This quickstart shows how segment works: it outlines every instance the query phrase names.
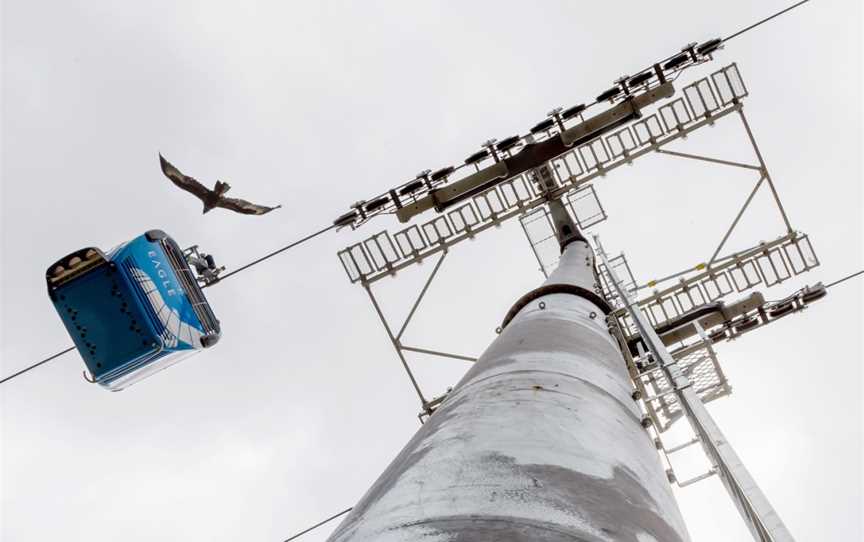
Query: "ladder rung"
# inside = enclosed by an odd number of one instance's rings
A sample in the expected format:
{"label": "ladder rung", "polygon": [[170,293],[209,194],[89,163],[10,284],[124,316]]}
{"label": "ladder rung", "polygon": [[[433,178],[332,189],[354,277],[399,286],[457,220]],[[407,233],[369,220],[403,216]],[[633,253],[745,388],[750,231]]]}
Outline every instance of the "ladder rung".
{"label": "ladder rung", "polygon": [[678,482],[677,485],[682,488],[688,486],[717,474],[717,468],[713,468],[703,474],[682,482]]}
{"label": "ladder rung", "polygon": [[689,447],[690,446],[699,442],[701,442],[697,436],[692,439],[684,443],[675,446],[668,449],[664,448],[663,451],[667,454],[671,454]]}
{"label": "ladder rung", "polygon": [[647,402],[657,400],[674,393],[679,390],[685,389],[691,386],[689,382],[688,384],[680,388],[673,388],[662,393],[649,397],[644,400]]}

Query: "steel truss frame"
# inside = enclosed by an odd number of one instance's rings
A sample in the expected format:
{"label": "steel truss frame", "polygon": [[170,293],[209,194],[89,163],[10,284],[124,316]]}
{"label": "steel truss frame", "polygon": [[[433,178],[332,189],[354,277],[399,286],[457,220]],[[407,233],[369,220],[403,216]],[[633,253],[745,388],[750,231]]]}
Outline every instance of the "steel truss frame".
{"label": "steel truss frame", "polygon": [[[658,326],[697,307],[722,298],[736,290],[740,293],[762,284],[770,287],[818,266],[819,262],[807,236],[793,228],[743,110],[739,106],[736,111],[754,155],[756,163],[746,163],[661,148],[655,149],[657,153],[681,159],[694,160],[716,165],[750,170],[758,173],[758,177],[740,209],[706,263],[701,263],[691,268],[640,284],[627,289],[634,293],[677,279],[675,283],[662,289],[656,289],[649,295],[636,301],[653,325]],[[762,185],[767,185],[786,230],[780,237],[721,257],[721,252]],[[604,289],[612,298],[617,297],[607,284]],[[624,328],[631,333],[635,331],[632,321]]]}
{"label": "steel truss frame", "polygon": [[[730,259],[739,256],[741,252],[721,257],[718,257],[729,238],[760,188],[766,181],[772,193],[773,198],[787,231],[785,237],[781,237],[779,241],[792,239],[801,234],[794,230],[783,205],[743,110],[740,106],[733,109],[737,113],[759,164],[751,164],[716,158],[699,154],[685,153],[662,147],[672,141],[655,144],[654,152],[673,157],[704,162],[710,164],[740,168],[759,172],[759,177],[751,191],[718,245],[706,263],[699,264],[695,270],[705,269],[708,274],[718,268],[726,268]],[[636,286],[638,291],[693,272],[692,268]],[[539,242],[532,242],[527,230],[524,230],[531,244],[543,272],[546,273],[545,269],[554,266],[555,262],[543,262],[536,248]],[[603,217],[591,225],[607,218],[599,200],[598,205]],[[651,302],[654,298],[640,300],[640,306]],[[715,120],[726,115],[714,115]],[[653,297],[665,295],[668,291]],[[551,237],[545,237],[542,242]],[[771,246],[778,244],[774,242]]]}
{"label": "steel truss frame", "polygon": [[422,423],[446,397],[446,393],[428,400],[424,396],[405,356],[404,352],[411,352],[472,362],[477,361],[476,357],[467,356],[419,347],[406,345],[402,341],[402,337],[421,303],[429,287],[437,275],[448,252],[443,250],[413,304],[407,316],[395,334],[372,290],[371,282],[363,281],[362,285],[366,291],[396,353],[421,403],[422,412],[417,416]]}
{"label": "steel truss frame", "polygon": [[[715,262],[721,262],[735,255],[718,258],[719,254],[763,183],[767,181],[778,210],[786,227],[787,233],[786,238],[794,238],[796,233],[791,224],[768,169],[742,108],[738,108],[737,111],[749,141],[759,164],[748,164],[714,158],[706,156],[661,149],[656,149],[658,153],[676,157],[701,161],[709,163],[753,170],[759,172],[759,177],[745,201],[706,264],[701,264],[696,268],[703,268],[710,272],[714,266]],[[637,286],[637,291],[683,275],[694,270],[689,270],[667,276],[660,279],[652,280],[645,284]]]}
{"label": "steel truss frame", "polygon": [[392,238],[386,230],[339,251],[340,260],[351,282],[374,282],[397,272],[508,220],[544,205],[550,199],[557,199],[572,191],[587,187],[591,181],[682,138],[735,112],[742,113],[742,100],[748,93],[736,65],[732,63],[706,77],[682,88],[682,96],[658,106],[657,111],[631,123],[616,132],[606,133],[551,160],[557,185],[550,193],[534,191],[525,173],[503,180],[497,185],[475,196],[463,206],[450,210],[419,226],[412,225],[395,233]]}

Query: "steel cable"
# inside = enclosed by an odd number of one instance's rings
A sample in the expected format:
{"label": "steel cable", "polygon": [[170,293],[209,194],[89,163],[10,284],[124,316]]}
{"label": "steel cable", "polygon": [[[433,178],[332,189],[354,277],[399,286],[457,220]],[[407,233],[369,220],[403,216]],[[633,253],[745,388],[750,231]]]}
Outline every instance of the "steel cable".
{"label": "steel cable", "polygon": [[[202,289],[219,283],[227,278],[256,265],[280,253],[297,246],[337,227],[335,224],[323,229],[309,235],[297,241],[293,242],[226,274],[210,284],[202,285]],[[73,345],[42,360],[13,374],[3,378],[0,382],[2,384],[33,369],[42,365],[76,349],[77,348]]]}
{"label": "steel cable", "polygon": [[309,532],[349,512],[354,508],[348,508],[314,525],[286,539],[284,542],[288,542],[292,541]]}
{"label": "steel cable", "polygon": [[830,283],[825,286],[826,289],[832,287],[864,273],[864,269],[861,270],[840,279]]}
{"label": "steel cable", "polygon": [[734,38],[771,20],[805,3],[809,2],[809,0],[803,0],[778,12],[744,28],[723,39],[723,43],[727,42]]}
{"label": "steel cable", "polygon": [[337,227],[338,226],[334,224],[309,235],[297,241],[293,242],[251,262],[218,278],[213,282],[202,287],[205,288],[221,282],[229,277],[254,266],[276,255],[301,244]]}
{"label": "steel cable", "polygon": [[59,352],[49,357],[15,373],[0,380],[0,384],[4,383],[39,366],[59,357],[77,348],[75,346],[71,346],[66,349]]}

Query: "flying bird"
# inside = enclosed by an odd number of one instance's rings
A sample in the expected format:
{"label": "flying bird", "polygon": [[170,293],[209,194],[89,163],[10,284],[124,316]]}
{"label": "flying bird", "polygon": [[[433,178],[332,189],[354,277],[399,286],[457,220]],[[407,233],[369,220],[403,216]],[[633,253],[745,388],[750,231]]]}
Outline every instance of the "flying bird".
{"label": "flying bird", "polygon": [[159,156],[162,172],[178,187],[198,197],[204,204],[203,213],[207,213],[215,207],[220,207],[243,214],[262,215],[281,207],[281,204],[274,207],[258,205],[242,199],[225,197],[225,193],[232,187],[227,183],[217,180],[212,190],[207,188],[194,178],[189,176],[185,175],[163,157],[160,152]]}

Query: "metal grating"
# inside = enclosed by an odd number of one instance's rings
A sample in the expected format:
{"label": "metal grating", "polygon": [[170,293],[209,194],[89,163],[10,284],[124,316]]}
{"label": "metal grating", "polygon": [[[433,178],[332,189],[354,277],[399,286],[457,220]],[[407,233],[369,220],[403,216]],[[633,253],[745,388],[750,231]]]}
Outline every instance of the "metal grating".
{"label": "metal grating", "polygon": [[[629,292],[635,292],[637,284],[624,252],[619,255],[609,259],[609,264],[616,275],[620,278],[622,287]],[[615,291],[610,282],[608,271],[605,263],[598,262],[597,266],[600,279],[600,283],[604,298],[610,303],[613,308],[619,308],[623,306],[620,298]],[[633,327],[626,322],[625,328]]]}
{"label": "metal grating", "polygon": [[[520,223],[544,275],[548,277],[557,265],[560,257],[560,249],[547,208],[544,206],[533,209],[519,217]],[[569,192],[565,198],[565,207],[578,226],[583,232],[608,218],[599,200],[592,185],[587,185],[575,191]]]}
{"label": "metal grating", "polygon": [[[731,389],[710,342],[702,342],[697,349],[691,347],[680,350],[680,354],[671,353],[703,403],[707,403],[731,394]],[[684,415],[679,403],[674,393],[668,393],[672,389],[668,380],[659,368],[643,373],[642,379],[648,396],[645,402],[656,426],[660,432],[665,431]]]}
{"label": "metal grating", "polygon": [[554,228],[546,206],[535,209],[519,217],[520,224],[538,261],[540,271],[547,277],[555,268],[560,257],[560,247],[554,233]]}
{"label": "metal grating", "polygon": [[735,103],[749,94],[735,62],[710,75],[717,89],[722,104],[725,106]]}
{"label": "metal grating", "polygon": [[592,183],[574,191],[568,192],[565,197],[566,203],[579,228],[584,231],[608,218],[601,204]]}

